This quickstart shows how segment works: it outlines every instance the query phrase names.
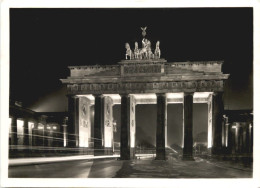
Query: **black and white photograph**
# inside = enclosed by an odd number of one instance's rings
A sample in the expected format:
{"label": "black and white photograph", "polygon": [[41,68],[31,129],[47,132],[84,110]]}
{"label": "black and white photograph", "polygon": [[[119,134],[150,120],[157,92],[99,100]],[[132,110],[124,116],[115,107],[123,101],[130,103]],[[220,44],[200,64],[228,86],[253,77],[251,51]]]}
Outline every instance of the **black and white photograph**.
{"label": "black and white photograph", "polygon": [[[1,115],[5,118],[7,124],[1,124],[1,130],[6,136],[1,140],[2,154],[7,158],[6,173],[8,181],[30,180],[42,182],[50,180],[81,180],[85,181],[114,180],[115,184],[110,182],[110,187],[121,187],[123,184],[116,184],[117,180],[133,181],[137,179],[146,181],[211,180],[255,180],[255,153],[257,149],[255,143],[255,130],[254,69],[254,7],[67,7],[63,8],[55,7],[10,7],[8,20],[9,46],[8,62],[2,61],[1,69],[8,67],[6,72],[7,94],[0,97],[8,106]],[[93,184],[86,184],[86,187],[93,187]],[[102,187],[109,186],[103,183]]]}

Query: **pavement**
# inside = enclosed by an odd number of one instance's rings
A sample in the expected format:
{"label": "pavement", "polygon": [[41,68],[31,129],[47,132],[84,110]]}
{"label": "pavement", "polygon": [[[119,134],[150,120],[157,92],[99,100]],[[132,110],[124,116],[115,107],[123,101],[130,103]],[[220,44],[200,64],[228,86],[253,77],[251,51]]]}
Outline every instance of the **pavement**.
{"label": "pavement", "polygon": [[113,158],[99,158],[88,156],[84,160],[84,156],[74,156],[81,160],[70,160],[48,163],[33,163],[25,165],[9,165],[9,177],[12,178],[252,178],[252,168],[237,164],[233,164],[223,161],[211,161],[196,157],[194,161],[185,161],[171,156],[165,161],[154,160],[154,156],[139,156],[140,159],[132,160],[117,160],[113,155]]}

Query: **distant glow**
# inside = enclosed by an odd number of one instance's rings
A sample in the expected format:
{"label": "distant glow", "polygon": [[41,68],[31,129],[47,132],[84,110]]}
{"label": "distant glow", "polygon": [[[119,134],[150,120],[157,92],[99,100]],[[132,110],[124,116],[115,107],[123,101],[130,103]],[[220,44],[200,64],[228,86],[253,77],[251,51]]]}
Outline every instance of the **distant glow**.
{"label": "distant glow", "polygon": [[134,95],[135,99],[156,99],[156,94],[134,94],[133,97]]}
{"label": "distant glow", "polygon": [[51,129],[51,127],[49,126],[47,126],[47,129]]}
{"label": "distant glow", "polygon": [[212,95],[212,92],[195,92],[193,96],[195,98],[208,98],[211,93]]}
{"label": "distant glow", "polygon": [[34,127],[34,123],[32,122],[28,122],[28,124],[29,132],[28,130],[29,136],[29,144],[31,147],[32,143],[32,130]]}
{"label": "distant glow", "polygon": [[233,130],[234,129],[238,127],[235,125],[232,126]]}
{"label": "distant glow", "polygon": [[88,124],[85,122],[87,122],[85,118],[84,120],[81,116],[80,122],[79,133],[79,146],[82,147],[89,147],[89,143],[88,142],[89,138],[90,126],[84,126],[84,124]]}
{"label": "distant glow", "polygon": [[58,128],[55,126],[53,126],[53,130],[56,130]]}
{"label": "distant glow", "polygon": [[23,141],[24,131],[24,121],[22,120],[17,120],[17,133],[18,141],[18,145],[23,145]]}
{"label": "distant glow", "polygon": [[45,128],[44,127],[43,125],[38,125],[38,129],[40,130]]}
{"label": "distant glow", "polygon": [[23,133],[23,131],[24,121],[22,120],[17,120],[17,133]]}
{"label": "distant glow", "polygon": [[182,93],[167,93],[167,98],[183,98],[184,94]]}
{"label": "distant glow", "polygon": [[121,99],[121,96],[118,94],[103,94],[103,96],[108,96],[112,98],[113,100],[117,100]]}
{"label": "distant glow", "polygon": [[105,129],[105,145],[104,143],[105,147],[112,147],[112,138],[113,134],[112,136],[113,132],[113,128],[111,125],[110,127],[106,126],[105,127],[104,131]]}
{"label": "distant glow", "polygon": [[9,133],[11,133],[12,120],[12,118],[9,118]]}

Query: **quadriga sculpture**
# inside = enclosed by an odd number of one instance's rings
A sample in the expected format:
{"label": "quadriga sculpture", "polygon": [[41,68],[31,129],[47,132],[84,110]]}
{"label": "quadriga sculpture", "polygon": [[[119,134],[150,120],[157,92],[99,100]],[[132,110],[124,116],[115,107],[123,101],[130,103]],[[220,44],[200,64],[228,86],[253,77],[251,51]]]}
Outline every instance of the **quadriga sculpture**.
{"label": "quadriga sculpture", "polygon": [[133,59],[133,53],[130,47],[129,43],[127,43],[125,44],[126,52],[126,58],[127,60],[129,55],[130,60]]}
{"label": "quadriga sculpture", "polygon": [[156,59],[160,59],[161,52],[159,47],[160,43],[158,40],[156,44],[156,48],[154,54],[154,55]]}

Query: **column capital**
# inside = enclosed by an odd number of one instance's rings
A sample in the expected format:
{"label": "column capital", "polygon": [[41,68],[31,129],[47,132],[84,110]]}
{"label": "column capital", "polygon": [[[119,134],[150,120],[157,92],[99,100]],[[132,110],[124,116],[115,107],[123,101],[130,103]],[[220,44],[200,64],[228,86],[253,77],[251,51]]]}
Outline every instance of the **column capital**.
{"label": "column capital", "polygon": [[79,98],[79,96],[75,95],[67,94],[66,96],[67,98],[71,98],[76,99],[74,98]]}
{"label": "column capital", "polygon": [[95,97],[93,98],[99,97],[103,97],[103,94],[91,94]]}
{"label": "column capital", "polygon": [[130,94],[128,93],[120,93],[118,94],[122,97],[130,97]]}
{"label": "column capital", "polygon": [[194,96],[194,92],[184,92],[184,96],[191,96],[189,95]]}
{"label": "column capital", "polygon": [[212,95],[213,96],[223,95],[224,92],[223,91],[219,91],[217,92],[213,92]]}
{"label": "column capital", "polygon": [[162,96],[167,97],[166,94],[167,93],[156,93],[157,98],[158,96]]}

